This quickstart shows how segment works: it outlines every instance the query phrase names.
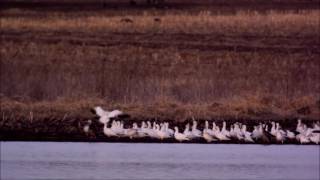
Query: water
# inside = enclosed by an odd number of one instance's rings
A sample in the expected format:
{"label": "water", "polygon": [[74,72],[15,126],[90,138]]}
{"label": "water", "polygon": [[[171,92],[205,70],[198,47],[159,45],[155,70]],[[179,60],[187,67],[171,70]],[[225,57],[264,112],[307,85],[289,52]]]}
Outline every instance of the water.
{"label": "water", "polygon": [[152,144],[104,143],[81,143],[49,142],[1,142],[1,179],[140,179],[228,179],[287,179],[298,180],[319,179],[319,157],[320,146],[276,145],[265,146],[259,145],[234,145],[212,144]]}

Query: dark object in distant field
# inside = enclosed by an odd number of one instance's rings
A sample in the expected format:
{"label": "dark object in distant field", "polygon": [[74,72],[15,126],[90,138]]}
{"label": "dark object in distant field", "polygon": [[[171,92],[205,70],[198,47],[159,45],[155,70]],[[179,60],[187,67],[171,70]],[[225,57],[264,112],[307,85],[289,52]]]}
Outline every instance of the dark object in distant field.
{"label": "dark object in distant field", "polygon": [[161,23],[161,19],[159,18],[154,18],[154,22]]}
{"label": "dark object in distant field", "polygon": [[129,18],[122,18],[120,22],[129,23],[133,23],[133,20]]}
{"label": "dark object in distant field", "polygon": [[309,106],[304,106],[306,107],[303,107],[297,110],[297,112],[298,114],[307,115],[311,113],[311,110]]}

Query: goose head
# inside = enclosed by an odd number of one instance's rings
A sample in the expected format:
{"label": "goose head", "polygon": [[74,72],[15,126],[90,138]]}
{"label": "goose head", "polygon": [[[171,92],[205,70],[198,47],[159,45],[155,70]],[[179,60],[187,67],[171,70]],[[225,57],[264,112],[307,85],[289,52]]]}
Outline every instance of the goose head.
{"label": "goose head", "polygon": [[175,129],[175,133],[179,133],[179,130],[177,126],[175,126],[174,129]]}
{"label": "goose head", "polygon": [[209,128],[209,124],[208,121],[205,121],[205,129],[208,129]]}

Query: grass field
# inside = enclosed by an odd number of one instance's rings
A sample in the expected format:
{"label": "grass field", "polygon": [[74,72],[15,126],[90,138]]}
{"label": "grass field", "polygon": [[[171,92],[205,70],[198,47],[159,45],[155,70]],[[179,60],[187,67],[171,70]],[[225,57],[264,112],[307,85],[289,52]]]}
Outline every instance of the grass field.
{"label": "grass field", "polygon": [[64,3],[52,1],[34,2],[2,2],[1,15],[1,59],[0,63],[1,123],[2,132],[36,126],[44,131],[41,123],[49,121],[55,126],[62,122],[74,124],[81,129],[81,122],[94,117],[89,110],[96,105],[101,105],[107,108],[119,108],[131,114],[133,120],[157,119],[178,122],[186,121],[193,117],[203,120],[250,120],[254,121],[283,120],[295,121],[296,117],[311,120],[320,120],[320,40],[319,1],[276,1],[272,4],[255,1],[208,1],[198,4],[193,1],[176,1],[169,3],[164,7],[150,7],[140,2],[133,7],[124,2],[105,1],[103,6],[97,2],[84,5],[86,1],[77,4],[69,0]]}

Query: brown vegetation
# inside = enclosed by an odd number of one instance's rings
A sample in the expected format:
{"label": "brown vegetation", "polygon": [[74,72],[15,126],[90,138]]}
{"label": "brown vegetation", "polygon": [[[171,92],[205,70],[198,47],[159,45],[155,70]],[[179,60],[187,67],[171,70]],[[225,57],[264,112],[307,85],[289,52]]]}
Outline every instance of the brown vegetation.
{"label": "brown vegetation", "polygon": [[[102,16],[76,17],[70,18],[67,16],[51,16],[47,18],[12,17],[5,17],[1,18],[2,29],[9,31],[23,30],[28,31],[53,31],[76,32],[116,33],[139,33],[176,34],[180,33],[187,34],[211,34],[229,36],[277,36],[308,37],[317,35],[320,26],[318,18],[319,12],[318,10],[295,13],[281,13],[272,11],[266,14],[260,14],[257,12],[240,12],[234,15],[213,15],[208,11],[201,12],[197,15],[181,14],[170,14],[161,16],[162,24],[154,23],[155,16],[149,14],[130,16],[126,18],[122,16],[114,16],[100,17]],[[130,22],[130,24],[125,24],[122,22]]]}

